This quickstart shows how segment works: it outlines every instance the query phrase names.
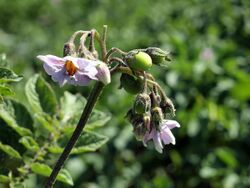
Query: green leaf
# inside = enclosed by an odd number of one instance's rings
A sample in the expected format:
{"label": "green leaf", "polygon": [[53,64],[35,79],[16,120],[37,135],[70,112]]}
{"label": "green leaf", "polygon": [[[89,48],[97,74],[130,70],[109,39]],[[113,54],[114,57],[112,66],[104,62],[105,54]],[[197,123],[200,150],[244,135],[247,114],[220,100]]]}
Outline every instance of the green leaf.
{"label": "green leaf", "polygon": [[238,164],[238,163],[235,157],[233,152],[228,148],[217,148],[215,152],[219,159],[229,166],[233,168],[235,168]]}
{"label": "green leaf", "polygon": [[[32,165],[31,163],[31,168],[32,172],[33,172],[40,175],[47,177],[49,177],[52,171],[52,169],[48,166],[44,164],[38,163],[33,163]],[[69,173],[66,169],[62,169],[59,173],[57,177],[57,180],[63,182],[72,186],[73,185],[73,181],[72,178]]]}
{"label": "green leaf", "polygon": [[[78,154],[92,151],[96,151],[98,149],[104,144],[108,141],[108,137],[96,133],[84,131],[78,141],[76,145],[72,150],[71,154]],[[61,153],[63,150],[63,148],[59,146],[52,146],[48,148],[51,153]],[[68,141],[68,137],[66,140],[63,141],[67,142]],[[63,142],[63,145],[67,144]]]}
{"label": "green leaf", "polygon": [[9,177],[4,175],[0,175],[0,183],[9,183],[10,182],[10,178]]}
{"label": "green leaf", "polygon": [[111,118],[111,114],[110,113],[106,113],[96,110],[94,110],[91,114],[91,116],[86,125],[85,129],[88,130],[92,130],[96,128],[104,126]]}
{"label": "green leaf", "polygon": [[8,145],[5,145],[0,142],[0,150],[4,151],[5,153],[12,157],[16,158],[21,159],[21,157],[18,151],[15,150],[15,149]]}
{"label": "green leaf", "polygon": [[49,131],[52,131],[53,129],[52,119],[46,114],[35,114],[34,117],[36,121],[40,124],[46,129]]}
{"label": "green leaf", "polygon": [[[68,92],[64,92],[64,96],[60,98],[60,112],[61,122],[64,123],[76,124],[77,123],[79,119],[83,109],[86,103],[86,99],[79,94],[74,95]],[[70,123],[69,121],[70,119]]]}
{"label": "green leaf", "polygon": [[0,96],[9,96],[14,95],[14,92],[8,87],[0,85]]}
{"label": "green leaf", "polygon": [[72,186],[74,185],[73,180],[70,174],[66,169],[62,169],[59,174],[57,178],[59,181],[63,182]]}
{"label": "green leaf", "polygon": [[[86,99],[80,95],[78,94],[74,95],[68,92],[65,92],[63,97],[60,99],[60,103],[61,109],[60,111],[61,123],[75,126],[78,122],[84,107],[86,104]],[[90,118],[87,123],[85,127],[86,130],[92,130],[98,127],[100,127],[104,125],[110,120],[111,116],[111,114],[106,113],[96,110],[94,110],[91,114]],[[74,108],[71,107],[74,106]]]}
{"label": "green leaf", "polygon": [[3,82],[15,82],[19,81],[24,77],[15,74],[13,71],[6,68],[0,67],[0,83]]}
{"label": "green leaf", "polygon": [[39,150],[39,146],[37,142],[31,137],[29,136],[24,136],[26,137],[22,137],[19,141],[20,143],[24,145],[27,149],[34,151],[38,151]]}
{"label": "green leaf", "polygon": [[[22,144],[19,143],[19,139],[21,138],[20,134],[19,134],[10,126],[3,120],[0,117],[0,142],[3,144],[7,144],[14,148],[22,154],[26,149],[25,148]],[[2,158],[1,163],[3,159],[3,156],[0,156],[1,160]]]}
{"label": "green leaf", "polygon": [[234,85],[234,87],[232,87],[231,92],[231,93],[233,96],[234,97],[238,100],[243,100],[241,101],[248,100],[250,97],[250,89],[249,82],[248,80],[244,82],[239,82]]}
{"label": "green leaf", "polygon": [[16,182],[12,182],[14,181],[10,182],[9,186],[11,187],[9,188],[25,188],[27,187],[23,184],[25,183]]}
{"label": "green leaf", "polygon": [[34,112],[38,113],[42,113],[45,112],[51,115],[53,115],[56,113],[57,107],[57,100],[54,92],[51,87],[40,75],[37,74],[28,80],[28,81],[25,87],[25,92],[29,102]]}
{"label": "green leaf", "polygon": [[83,132],[83,133],[79,139],[76,145],[74,153],[79,153],[87,151],[94,151],[98,149],[104,144],[108,141],[108,137],[106,137],[106,136],[91,132],[87,131],[89,132],[85,131],[87,132]]}
{"label": "green leaf", "polygon": [[7,99],[9,100],[5,100],[1,105],[0,103],[0,118],[4,120],[7,124],[8,125],[15,130],[18,134],[22,136],[26,135],[30,135],[32,134],[30,130],[33,130],[33,121],[29,113],[24,105],[14,100]]}

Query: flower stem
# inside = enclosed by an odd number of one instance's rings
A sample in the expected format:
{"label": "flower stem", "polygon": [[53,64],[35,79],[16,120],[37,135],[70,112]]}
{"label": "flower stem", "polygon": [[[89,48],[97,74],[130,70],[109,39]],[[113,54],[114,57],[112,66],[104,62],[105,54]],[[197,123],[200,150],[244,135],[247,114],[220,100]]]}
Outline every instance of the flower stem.
{"label": "flower stem", "polygon": [[117,73],[115,72],[119,73],[123,73],[128,74],[132,76],[134,76],[133,72],[132,71],[129,67],[116,67],[118,68],[114,70],[113,73]]}
{"label": "flower stem", "polygon": [[112,54],[116,52],[122,55],[128,54],[127,53],[123,51],[118,48],[114,47],[112,47],[107,53],[106,58],[107,58],[112,55]]}
{"label": "flower stem", "polygon": [[154,86],[158,89],[159,92],[160,90],[160,93],[164,101],[171,106],[172,115],[175,116],[175,109],[174,105],[173,105],[171,100],[166,96],[163,90],[157,82],[150,80],[147,79],[147,81],[148,83],[153,85]]}
{"label": "flower stem", "polygon": [[78,139],[81,134],[83,129],[86,124],[89,117],[105,85],[100,82],[97,82],[95,85],[88,98],[87,103],[83,111],[80,119],[75,130],[72,135],[63,152],[59,158],[45,186],[45,188],[51,188],[55,182],[56,178],[64,163],[67,159],[71,151]]}

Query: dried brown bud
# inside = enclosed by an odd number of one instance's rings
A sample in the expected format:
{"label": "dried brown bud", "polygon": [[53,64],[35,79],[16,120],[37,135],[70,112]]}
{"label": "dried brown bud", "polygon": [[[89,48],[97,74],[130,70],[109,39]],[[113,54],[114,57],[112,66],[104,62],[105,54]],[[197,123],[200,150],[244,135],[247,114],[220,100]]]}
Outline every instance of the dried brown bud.
{"label": "dried brown bud", "polygon": [[76,56],[75,46],[74,43],[70,42],[68,42],[64,44],[63,52],[63,56]]}

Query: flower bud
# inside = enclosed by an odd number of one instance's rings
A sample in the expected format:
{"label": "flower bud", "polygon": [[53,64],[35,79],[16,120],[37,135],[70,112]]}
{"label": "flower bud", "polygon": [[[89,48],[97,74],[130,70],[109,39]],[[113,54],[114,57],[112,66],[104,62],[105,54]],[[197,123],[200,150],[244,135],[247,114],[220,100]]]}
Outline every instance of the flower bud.
{"label": "flower bud", "polygon": [[134,107],[133,109],[136,114],[141,114],[145,113],[150,110],[151,106],[151,101],[149,95],[148,95],[144,93],[140,93],[142,94],[138,94],[135,100]]}
{"label": "flower bud", "polygon": [[151,106],[154,107],[158,107],[160,105],[161,99],[160,95],[156,94],[153,92],[152,91],[149,95],[151,100]]}
{"label": "flower bud", "polygon": [[68,42],[64,44],[63,52],[63,56],[76,56],[75,46],[74,43],[70,42]]}
{"label": "flower bud", "polygon": [[109,69],[107,65],[105,63],[101,62],[96,66],[96,68],[98,72],[96,76],[98,79],[100,81],[106,85],[110,83],[111,82],[111,78]]}
{"label": "flower bud", "polygon": [[164,118],[164,116],[161,108],[160,107],[156,107],[151,110],[152,121],[156,129],[157,129],[161,128],[159,127]]}
{"label": "flower bud", "polygon": [[144,137],[145,133],[146,135],[147,128],[145,127],[143,122],[139,123],[135,125],[134,124],[134,129],[133,129],[135,136],[138,141],[142,141]]}
{"label": "flower bud", "polygon": [[126,116],[126,118],[132,125],[137,124],[137,123],[142,121],[142,117],[144,117],[140,114],[135,114],[131,108],[127,113]]}
{"label": "flower bud", "polygon": [[143,119],[144,124],[148,131],[152,130],[151,129],[151,119],[150,115],[146,114],[144,114]]}
{"label": "flower bud", "polygon": [[130,68],[134,70],[145,71],[152,67],[152,60],[150,56],[146,53],[138,50],[139,51],[133,50],[135,51],[132,51],[126,55],[125,60]]}
{"label": "flower bud", "polygon": [[175,114],[175,110],[176,112],[173,102],[170,100],[172,99],[166,98],[166,100],[162,100],[160,104],[160,106],[164,114],[170,113],[169,112],[169,110],[174,117]]}
{"label": "flower bud", "polygon": [[162,49],[154,47],[150,47],[148,48],[147,48],[145,52],[152,58],[152,63],[158,65],[164,66],[165,65],[165,61],[171,61],[170,57],[170,53],[162,50]]}
{"label": "flower bud", "polygon": [[140,116],[140,120],[139,118],[135,123],[134,121],[133,128],[135,129],[133,129],[136,139],[140,141],[143,140],[144,137],[147,131],[151,130],[150,124],[151,120],[150,115],[146,114],[142,115],[144,116]]}
{"label": "flower bud", "polygon": [[139,80],[134,77],[127,74],[122,74],[120,79],[121,87],[125,89],[128,93],[132,94],[136,94],[142,91],[143,89],[143,84],[139,81],[141,80]]}

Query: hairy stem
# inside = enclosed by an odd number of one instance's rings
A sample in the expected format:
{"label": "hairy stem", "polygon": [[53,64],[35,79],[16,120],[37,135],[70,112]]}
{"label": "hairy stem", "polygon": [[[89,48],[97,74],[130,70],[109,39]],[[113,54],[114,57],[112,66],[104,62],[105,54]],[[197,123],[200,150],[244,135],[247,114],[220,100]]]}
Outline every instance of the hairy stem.
{"label": "hairy stem", "polygon": [[87,103],[83,111],[80,119],[75,130],[72,135],[63,152],[59,158],[45,186],[45,188],[51,188],[55,182],[56,178],[64,163],[68,157],[70,153],[77,141],[82,132],[83,128],[84,128],[91,113],[105,85],[100,82],[97,82],[94,87],[88,98]]}
{"label": "hairy stem", "polygon": [[[101,82],[97,82],[89,95],[88,100],[87,98],[87,103],[83,111],[79,121],[71,137],[59,158],[55,166],[54,167],[52,172],[46,183],[45,188],[51,188],[55,182],[56,178],[58,174],[68,157],[70,153],[77,141],[82,132],[82,131],[85,126],[94,107],[105,85]],[[100,45],[102,53],[102,59],[106,64],[106,56],[107,52],[106,45],[107,31],[107,27],[105,24],[103,27],[103,32],[102,39],[99,34],[96,30],[90,30],[92,31],[87,33],[92,33],[92,37],[96,36],[97,39]],[[76,33],[72,35],[78,35],[77,31]]]}
{"label": "hairy stem", "polygon": [[77,35],[87,33],[89,33],[89,31],[86,31],[81,30],[77,31],[73,34],[69,40],[69,42],[74,43],[74,41]]}
{"label": "hairy stem", "polygon": [[107,25],[104,25],[103,27],[103,31],[102,38],[99,33],[95,30],[94,35],[95,33],[95,37],[99,43],[102,51],[101,54],[102,52],[102,58],[103,62],[107,63],[106,62],[106,57],[107,51],[106,46],[107,30]]}
{"label": "hairy stem", "polygon": [[132,76],[134,76],[133,72],[132,71],[129,67],[116,67],[118,68],[114,70],[113,73],[117,73],[115,72],[119,73],[123,73],[128,74]]}
{"label": "hairy stem", "polygon": [[128,54],[127,53],[123,51],[118,48],[114,47],[112,47],[107,53],[106,58],[110,57],[112,54],[116,52],[122,55]]}

